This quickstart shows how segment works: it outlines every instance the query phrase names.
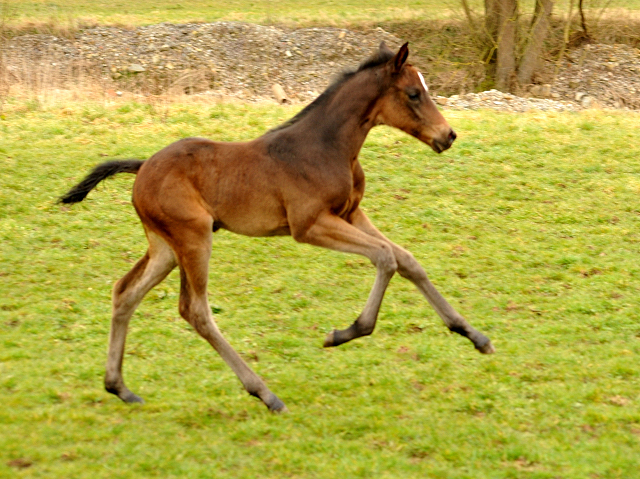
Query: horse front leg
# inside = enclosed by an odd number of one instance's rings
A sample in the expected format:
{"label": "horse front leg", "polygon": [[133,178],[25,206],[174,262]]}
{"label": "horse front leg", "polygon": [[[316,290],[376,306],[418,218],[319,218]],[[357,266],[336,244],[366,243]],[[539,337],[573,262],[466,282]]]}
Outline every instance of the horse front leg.
{"label": "horse front leg", "polygon": [[448,302],[437,290],[428,277],[425,271],[410,252],[389,240],[373,225],[365,214],[358,208],[351,217],[352,224],[362,231],[378,239],[386,241],[392,248],[398,267],[397,271],[403,277],[411,281],[424,296],[450,330],[468,338],[474,345],[477,350],[484,354],[490,354],[496,352],[489,338],[471,326]]}
{"label": "horse front leg", "polygon": [[376,268],[376,276],[375,281],[364,308],[362,312],[353,324],[344,330],[334,330],[328,333],[323,345],[325,347],[337,346],[353,339],[371,334],[374,330],[383,297],[389,282],[398,267],[392,248],[387,242],[371,236],[356,228],[339,217],[328,213],[317,218],[314,224],[305,231],[294,234],[295,240],[342,252],[360,254],[370,259]]}

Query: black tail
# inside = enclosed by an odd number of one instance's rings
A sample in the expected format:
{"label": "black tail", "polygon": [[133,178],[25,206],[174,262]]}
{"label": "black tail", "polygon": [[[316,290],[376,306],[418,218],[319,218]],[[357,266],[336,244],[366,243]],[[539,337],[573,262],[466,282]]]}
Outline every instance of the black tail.
{"label": "black tail", "polygon": [[137,173],[143,163],[141,160],[115,160],[103,163],[95,167],[83,180],[64,195],[59,198],[59,202],[65,204],[81,202],[88,194],[93,189],[103,180],[113,175],[120,173]]}

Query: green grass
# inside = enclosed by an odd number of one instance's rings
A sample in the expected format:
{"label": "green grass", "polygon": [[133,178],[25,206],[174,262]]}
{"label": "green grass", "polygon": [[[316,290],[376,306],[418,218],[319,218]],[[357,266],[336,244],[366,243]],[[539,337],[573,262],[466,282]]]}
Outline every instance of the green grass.
{"label": "green grass", "polygon": [[[462,18],[460,2],[456,0],[409,0],[389,2],[384,0],[335,0],[331,1],[317,0],[301,2],[297,0],[235,0],[221,1],[181,0],[177,2],[169,0],[150,0],[135,2],[120,0],[115,2],[76,0],[52,2],[48,0],[3,0],[0,4],[0,11],[4,10],[10,23],[39,22],[67,22],[75,19],[92,20],[101,23],[110,23],[130,25],[145,25],[166,22],[182,23],[194,21],[208,22],[220,20],[240,21],[258,23],[279,23],[302,26],[307,25],[325,25],[348,26],[386,22],[411,21],[454,17]],[[640,0],[614,0],[606,4],[608,8],[636,10],[640,9]],[[565,15],[568,7],[568,0],[557,1],[556,15]],[[606,3],[599,0],[585,3],[585,8],[599,11]],[[468,0],[471,7],[479,13],[484,11],[484,4],[479,0]],[[534,1],[523,3],[525,10],[531,10]]]}
{"label": "green grass", "polygon": [[171,106],[165,115],[146,104],[80,105],[44,109],[33,103],[8,103],[0,120],[0,436],[0,477],[93,478],[109,477],[324,478],[633,478],[640,469],[640,206],[640,115],[610,112],[502,114],[487,112],[445,112],[460,137],[453,148],[440,156],[404,134],[384,128],[374,130],[360,155],[369,181],[363,208],[388,236],[413,251],[439,289],[470,322],[491,337],[498,351],[495,356],[480,356],[466,339],[449,333],[421,296],[402,278],[393,278],[374,334],[332,350],[320,348],[324,335],[332,326],[345,327],[358,315],[373,281],[374,268],[364,259],[296,244],[289,238],[249,239],[221,231],[215,235],[209,292],[221,331],[291,409],[290,415],[272,416],[260,402],[248,396],[222,361],[177,313],[178,278],[176,272],[149,294],[132,320],[124,367],[129,387],[148,401],[144,406],[126,405],[102,389],[112,285],[146,249],[143,234],[129,201],[133,177],[127,174],[106,182],[73,209],[56,205],[54,200],[96,164],[108,158],[147,157],[173,140],[193,134],[227,141],[253,138],[296,112],[293,108],[232,105]]}
{"label": "green grass", "polygon": [[[458,4],[452,1],[448,4],[432,0],[407,0],[399,2],[386,2],[382,0],[300,1],[294,0],[237,0],[218,2],[191,0],[177,2],[165,0],[134,2],[121,1],[117,3],[101,1],[91,2],[84,0],[66,0],[62,2],[39,1],[5,0],[6,9],[19,21],[47,21],[52,18],[65,20],[69,17],[75,18],[94,19],[101,23],[117,23],[137,25],[155,24],[165,21],[180,23],[195,21],[206,21],[229,20],[259,23],[318,24],[349,25],[354,23],[399,20],[410,20],[441,18],[451,16],[451,8],[459,9]],[[475,1],[479,9],[481,3]]]}

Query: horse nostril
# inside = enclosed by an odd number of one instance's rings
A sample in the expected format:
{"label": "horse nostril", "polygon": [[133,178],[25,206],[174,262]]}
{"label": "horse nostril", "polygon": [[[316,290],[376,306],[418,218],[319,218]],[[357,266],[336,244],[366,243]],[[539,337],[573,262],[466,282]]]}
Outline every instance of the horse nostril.
{"label": "horse nostril", "polygon": [[451,130],[449,134],[449,141],[451,145],[453,142],[457,137],[457,136],[454,130]]}

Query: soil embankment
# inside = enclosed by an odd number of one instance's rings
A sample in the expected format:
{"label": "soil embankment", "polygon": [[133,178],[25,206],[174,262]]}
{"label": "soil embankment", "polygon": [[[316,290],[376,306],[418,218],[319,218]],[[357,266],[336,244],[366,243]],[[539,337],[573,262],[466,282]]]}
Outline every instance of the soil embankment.
{"label": "soil embankment", "polygon": [[[229,22],[203,24],[163,24],[127,29],[115,27],[94,27],[78,31],[72,39],[41,34],[16,36],[7,42],[4,55],[5,74],[9,85],[34,89],[47,87],[72,89],[82,83],[97,85],[105,92],[128,91],[149,95],[165,93],[211,95],[252,101],[271,97],[273,84],[279,84],[291,102],[308,102],[320,93],[341,70],[355,66],[383,41],[395,49],[402,40],[379,28],[364,33],[334,28],[309,28],[290,30],[275,27]],[[576,110],[596,107],[640,110],[640,50],[626,45],[586,45],[566,54],[553,83],[529,86],[522,97],[497,92],[465,93],[446,98],[433,91],[440,105],[446,108],[488,108],[517,111],[535,108],[545,110]],[[556,64],[549,64],[547,68],[555,70]]]}

